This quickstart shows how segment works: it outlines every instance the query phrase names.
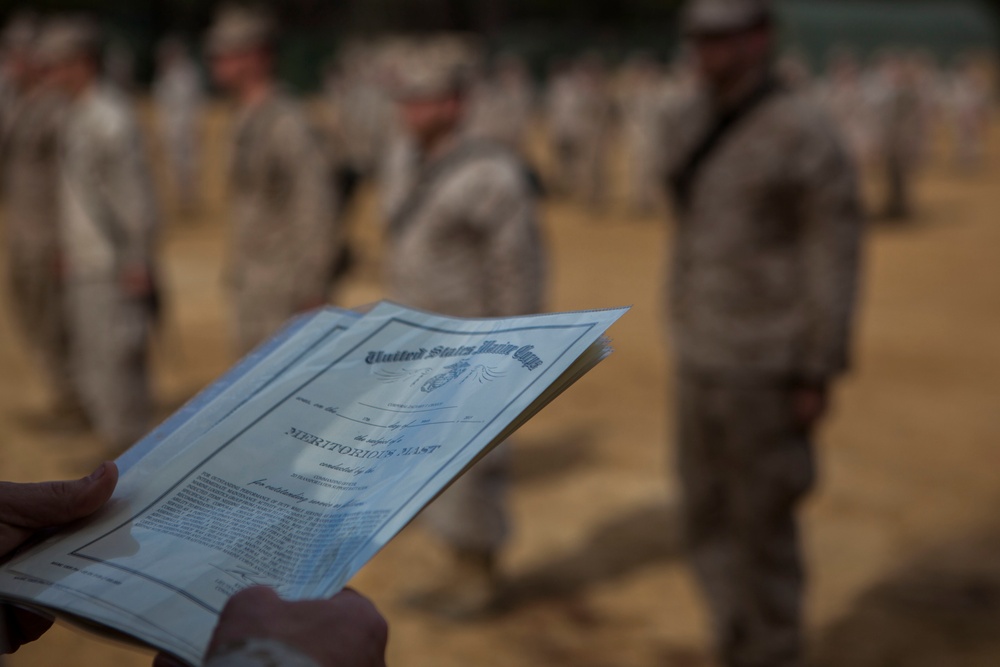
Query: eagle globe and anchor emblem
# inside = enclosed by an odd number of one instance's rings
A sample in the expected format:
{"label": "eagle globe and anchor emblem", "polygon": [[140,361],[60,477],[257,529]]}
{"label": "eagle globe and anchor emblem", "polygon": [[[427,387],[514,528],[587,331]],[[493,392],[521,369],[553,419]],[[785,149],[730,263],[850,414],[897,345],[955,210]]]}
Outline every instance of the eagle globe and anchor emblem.
{"label": "eagle globe and anchor emblem", "polygon": [[411,381],[411,387],[419,384],[421,393],[430,393],[442,388],[456,381],[461,384],[474,379],[480,383],[491,382],[505,375],[494,368],[481,364],[473,365],[470,359],[463,359],[443,367],[442,371],[427,378],[434,370],[427,368],[397,371],[380,371],[376,373],[384,382],[392,382]]}

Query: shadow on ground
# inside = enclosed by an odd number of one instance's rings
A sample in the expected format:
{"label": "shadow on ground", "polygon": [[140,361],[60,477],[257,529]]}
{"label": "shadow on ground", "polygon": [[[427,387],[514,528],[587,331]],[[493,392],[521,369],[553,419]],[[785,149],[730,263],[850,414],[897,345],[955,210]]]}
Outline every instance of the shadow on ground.
{"label": "shadow on ground", "polygon": [[559,556],[513,578],[509,583],[509,599],[512,607],[522,606],[536,600],[573,596],[596,584],[621,577],[648,566],[661,566],[665,561],[681,556],[681,537],[676,509],[666,504],[658,504],[639,508],[598,526],[574,552]]}
{"label": "shadow on ground", "polygon": [[847,614],[827,628],[814,643],[815,651],[811,665],[815,667],[981,667],[1000,665],[1000,526],[983,534],[951,543],[926,553],[861,595]]}
{"label": "shadow on ground", "polygon": [[578,469],[587,467],[593,461],[593,452],[600,434],[597,428],[579,425],[558,434],[554,437],[543,439],[515,436],[511,473],[514,483],[521,485],[534,484],[569,475]]}

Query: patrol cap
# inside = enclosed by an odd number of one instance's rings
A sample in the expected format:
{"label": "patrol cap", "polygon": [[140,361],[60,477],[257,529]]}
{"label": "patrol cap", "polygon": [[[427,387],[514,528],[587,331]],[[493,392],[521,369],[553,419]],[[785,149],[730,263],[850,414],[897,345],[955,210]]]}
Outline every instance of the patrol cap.
{"label": "patrol cap", "polygon": [[473,38],[457,35],[449,35],[431,40],[412,43],[406,48],[399,49],[394,55],[389,74],[389,91],[396,99],[429,99],[441,97],[466,90],[474,81],[482,62],[482,52]]}
{"label": "patrol cap", "polygon": [[34,47],[34,56],[39,64],[50,65],[86,56],[98,55],[101,51],[102,33],[97,23],[88,17],[78,16],[64,16],[51,19],[42,26]]}
{"label": "patrol cap", "polygon": [[275,37],[275,27],[270,17],[263,9],[232,5],[221,9],[207,35],[205,42],[206,51],[213,56],[243,51],[271,45]]}
{"label": "patrol cap", "polygon": [[772,19],[773,13],[769,0],[690,0],[683,11],[682,18],[682,28],[685,35],[692,37],[732,33],[741,31],[765,24]]}
{"label": "patrol cap", "polygon": [[5,52],[14,51],[26,51],[33,47],[38,34],[38,20],[33,14],[21,13],[11,18],[0,34],[0,50]]}

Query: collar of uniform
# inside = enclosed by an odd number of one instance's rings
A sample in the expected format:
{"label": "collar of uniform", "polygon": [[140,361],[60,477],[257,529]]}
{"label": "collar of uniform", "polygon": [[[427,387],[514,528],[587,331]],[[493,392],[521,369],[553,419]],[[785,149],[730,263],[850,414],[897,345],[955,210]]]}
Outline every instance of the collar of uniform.
{"label": "collar of uniform", "polygon": [[252,105],[240,105],[237,109],[234,125],[237,136],[246,128],[252,126],[257,119],[264,118],[270,115],[274,108],[284,102],[286,95],[282,86],[273,86],[268,95]]}
{"label": "collar of uniform", "polygon": [[769,64],[762,67],[749,70],[741,80],[728,91],[720,95],[709,90],[709,101],[714,111],[721,115],[738,107],[775,77]]}
{"label": "collar of uniform", "polygon": [[452,154],[462,146],[463,142],[461,136],[458,132],[453,132],[441,138],[437,144],[429,151],[425,153],[421,151],[421,167],[425,169],[447,159]]}

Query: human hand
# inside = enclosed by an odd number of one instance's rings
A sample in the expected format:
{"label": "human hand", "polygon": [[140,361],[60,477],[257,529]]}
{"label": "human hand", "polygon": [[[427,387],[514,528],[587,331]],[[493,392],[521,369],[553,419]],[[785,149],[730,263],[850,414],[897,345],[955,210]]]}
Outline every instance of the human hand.
{"label": "human hand", "polygon": [[131,298],[140,299],[149,295],[153,289],[152,275],[148,267],[140,264],[132,264],[124,267],[121,272],[120,276],[121,286],[126,295]]}
{"label": "human hand", "polygon": [[829,407],[829,392],[826,384],[795,387],[792,392],[793,411],[800,426],[806,429],[813,429],[827,412]]}
{"label": "human hand", "polygon": [[[78,480],[23,484],[0,482],[0,556],[7,555],[41,529],[60,526],[93,514],[108,501],[117,483],[118,471],[114,463],[104,462],[89,476]],[[20,608],[0,605],[2,628],[0,632],[6,636],[6,641],[0,652],[12,653],[22,645],[38,639],[52,624],[51,620]]]}
{"label": "human hand", "polygon": [[[315,661],[322,667],[385,667],[384,653],[387,641],[388,628],[384,620],[371,602],[352,590],[345,590],[330,599],[290,602],[281,599],[273,589],[259,586],[246,589],[232,596],[223,610],[206,654],[206,661],[229,654],[252,640],[271,640],[282,644]],[[181,663],[161,653],[154,662],[154,667],[183,667]]]}
{"label": "human hand", "polygon": [[253,587],[242,591],[233,596],[223,610],[207,653],[209,658],[252,639],[272,640],[283,643],[315,661],[322,667],[385,667],[385,651],[388,634],[387,624],[371,602],[353,590],[345,590],[330,599],[290,602],[281,599],[274,590],[264,587]]}
{"label": "human hand", "polygon": [[104,462],[89,476],[78,480],[37,483],[18,483],[0,482],[0,556],[6,555],[19,546],[40,529],[60,526],[93,514],[107,502],[114,490],[118,479],[118,470],[113,462]]}
{"label": "human hand", "polygon": [[61,253],[57,253],[52,257],[51,266],[52,275],[58,285],[64,283],[65,281],[67,270],[65,256]]}

